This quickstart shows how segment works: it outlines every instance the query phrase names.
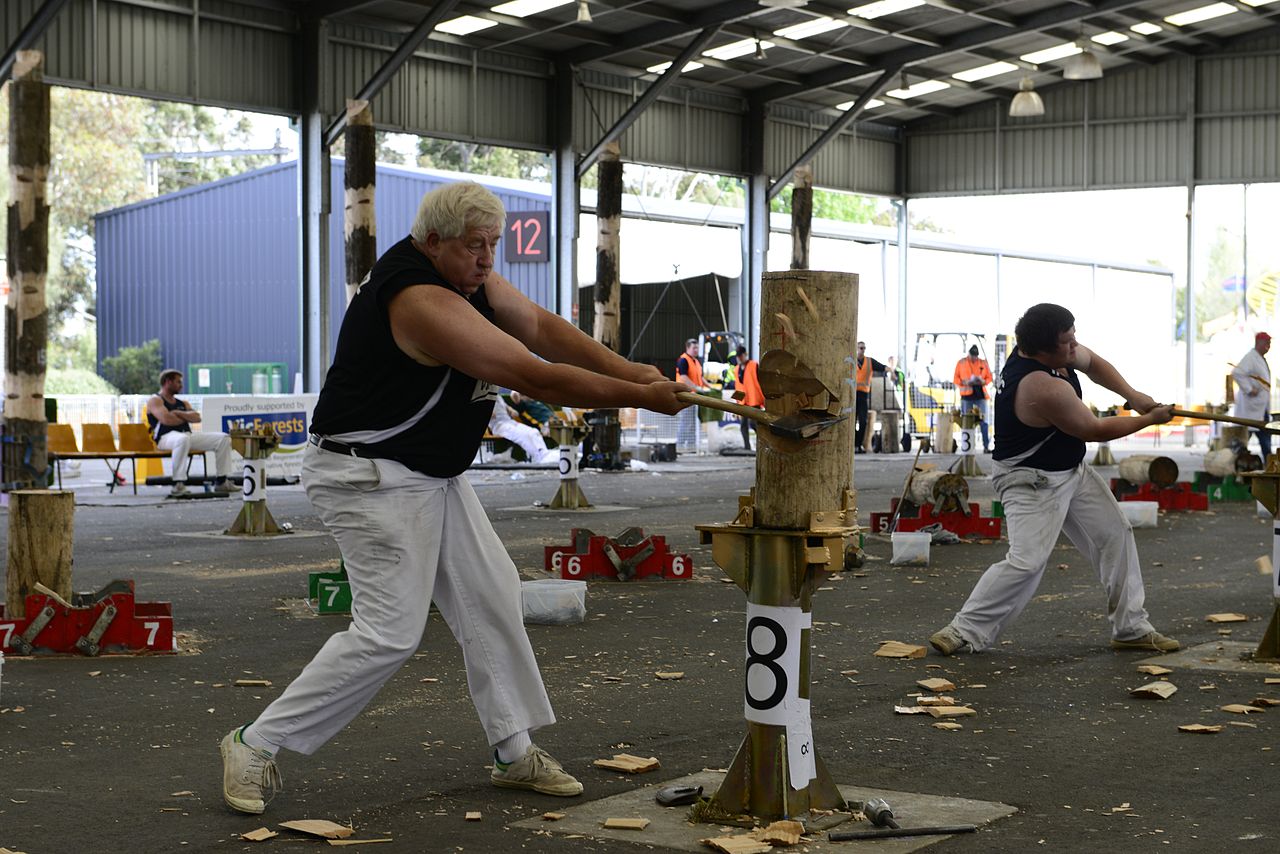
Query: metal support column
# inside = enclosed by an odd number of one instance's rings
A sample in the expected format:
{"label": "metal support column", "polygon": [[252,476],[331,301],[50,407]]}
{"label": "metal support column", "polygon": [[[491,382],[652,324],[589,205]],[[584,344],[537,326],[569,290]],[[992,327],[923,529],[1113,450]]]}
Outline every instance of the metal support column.
{"label": "metal support column", "polygon": [[330,312],[328,239],[330,203],[330,159],[328,149],[324,142],[325,118],[323,111],[322,66],[327,49],[327,24],[324,20],[304,19],[301,24],[298,76],[300,83],[299,171],[298,176],[301,240],[301,361],[304,391],[319,392],[330,360]]}
{"label": "metal support column", "polygon": [[[908,354],[908,304],[907,300],[908,284],[909,234],[909,221],[908,200],[904,198],[900,201],[896,200],[892,203],[895,213],[897,228],[898,268],[898,365],[906,370]],[[916,425],[916,430],[922,430],[924,425]]]}
{"label": "metal support column", "polygon": [[1196,96],[1197,78],[1196,57],[1185,58],[1184,86],[1186,102],[1184,133],[1184,161],[1183,166],[1187,192],[1186,220],[1187,226],[1187,240],[1185,309],[1184,314],[1186,328],[1185,403],[1189,407],[1194,399],[1194,357],[1197,322],[1195,312],[1195,213],[1196,141]]}
{"label": "metal support column", "polygon": [[747,141],[748,174],[746,181],[746,209],[742,236],[743,254],[742,276],[740,280],[742,315],[740,328],[745,332],[750,352],[758,357],[760,353],[760,325],[759,321],[762,277],[767,267],[767,255],[770,232],[770,210],[768,196],[768,176],[765,170],[765,130],[768,106],[753,99],[748,112]]}
{"label": "metal support column", "polygon": [[553,230],[555,249],[553,253],[557,312],[563,318],[576,323],[577,290],[576,257],[579,215],[579,199],[576,160],[573,144],[574,77],[571,65],[562,61],[556,64],[554,83],[554,135],[552,203]]}

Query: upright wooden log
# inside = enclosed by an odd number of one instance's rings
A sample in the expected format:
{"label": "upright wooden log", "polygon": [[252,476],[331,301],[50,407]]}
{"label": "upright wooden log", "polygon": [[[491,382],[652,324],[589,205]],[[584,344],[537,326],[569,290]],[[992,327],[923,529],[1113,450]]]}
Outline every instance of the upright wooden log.
{"label": "upright wooden log", "polygon": [[1167,487],[1177,481],[1179,470],[1175,461],[1168,457],[1149,455],[1136,455],[1122,459],[1119,464],[1119,474],[1122,479],[1136,485],[1151,483],[1160,487]]}
{"label": "upright wooden log", "polygon": [[367,100],[347,100],[347,119],[344,133],[345,151],[344,185],[345,193],[344,220],[346,282],[348,304],[354,297],[357,289],[371,269],[377,259],[375,197],[376,175],[376,141],[371,110]]}
{"label": "upright wooden log", "polygon": [[[765,272],[762,283],[761,350],[784,348],[810,368],[817,379],[837,398],[835,409],[851,416],[820,435],[819,439],[800,453],[787,454],[766,448],[757,454],[757,526],[771,528],[807,529],[812,511],[841,510],[845,492],[853,488],[852,458],[855,429],[853,417],[856,386],[854,380],[858,282],[857,274],[819,271]],[[828,401],[816,400],[812,402],[824,408]],[[765,409],[774,411],[768,401]]]}
{"label": "upright wooden log", "polygon": [[17,56],[10,85],[10,116],[9,139],[10,188],[7,233],[7,271],[11,287],[5,310],[5,350],[6,354],[4,428],[8,441],[4,447],[3,481],[8,484],[42,485],[47,467],[47,425],[44,394],[48,329],[46,293],[49,212],[47,190],[50,159],[50,95],[42,74],[43,55],[38,51],[20,51]]}
{"label": "upright wooden log", "polygon": [[72,594],[72,556],[74,505],[74,494],[70,491],[18,490],[10,493],[7,572],[6,577],[6,617],[25,618],[25,597],[34,591],[36,583],[41,583],[68,601]]}
{"label": "upright wooden log", "polygon": [[598,175],[597,206],[598,234],[593,335],[596,340],[616,353],[621,347],[620,322],[620,229],[623,187],[623,165],[618,144],[614,141],[604,148],[597,163]]}
{"label": "upright wooden log", "polygon": [[813,193],[813,168],[807,165],[796,168],[794,175],[791,204],[792,218],[792,253],[790,270],[807,270],[809,266],[809,251],[812,217]]}

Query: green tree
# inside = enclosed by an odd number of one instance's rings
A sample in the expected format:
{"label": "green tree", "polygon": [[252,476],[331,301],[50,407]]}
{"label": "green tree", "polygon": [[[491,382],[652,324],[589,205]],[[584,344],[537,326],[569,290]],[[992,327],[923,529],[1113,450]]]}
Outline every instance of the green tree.
{"label": "green tree", "polygon": [[150,159],[156,192],[163,194],[270,165],[279,159],[272,155],[247,155],[216,157],[183,157],[182,152],[211,152],[247,149],[251,147],[251,121],[246,114],[236,111],[224,111],[196,105],[162,101],[141,101],[143,111],[139,149],[141,155],[158,155]]}
{"label": "green tree", "polygon": [[419,137],[417,164],[422,167],[497,177],[515,178],[545,182],[550,180],[551,160],[549,153],[427,137]]}
{"label": "green tree", "polygon": [[115,356],[103,358],[101,375],[124,394],[145,394],[156,390],[158,375],[162,369],[161,346],[159,339],[153,339],[138,347],[122,347]]}

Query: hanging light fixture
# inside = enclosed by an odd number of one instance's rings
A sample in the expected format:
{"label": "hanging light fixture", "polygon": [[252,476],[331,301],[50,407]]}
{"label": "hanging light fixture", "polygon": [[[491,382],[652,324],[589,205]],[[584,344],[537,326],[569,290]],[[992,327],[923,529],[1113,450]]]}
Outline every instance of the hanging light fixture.
{"label": "hanging light fixture", "polygon": [[1045,110],[1041,96],[1034,91],[1034,84],[1030,77],[1025,77],[1020,80],[1019,91],[1014,97],[1010,106],[1009,113],[1010,117],[1031,117],[1044,115]]}
{"label": "hanging light fixture", "polygon": [[587,0],[578,0],[577,9],[577,15],[576,19],[577,23],[592,23],[592,18]]}
{"label": "hanging light fixture", "polygon": [[765,49],[758,35],[755,35],[755,44],[754,59],[762,61],[766,59]]}
{"label": "hanging light fixture", "polygon": [[1103,76],[1103,70],[1099,59],[1087,46],[1080,44],[1081,52],[1070,58],[1064,67],[1063,78],[1071,80],[1085,80],[1098,79]]}

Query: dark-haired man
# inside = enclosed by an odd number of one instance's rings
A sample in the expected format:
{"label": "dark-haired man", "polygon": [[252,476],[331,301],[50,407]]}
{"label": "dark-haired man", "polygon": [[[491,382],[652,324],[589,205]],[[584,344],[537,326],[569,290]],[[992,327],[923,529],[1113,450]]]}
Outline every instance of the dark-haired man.
{"label": "dark-haired man", "polygon": [[960,359],[956,366],[954,374],[954,383],[960,395],[960,415],[973,411],[978,412],[984,453],[990,453],[986,386],[994,381],[987,361],[981,358],[978,345],[970,345],[967,356]]}
{"label": "dark-haired man", "polygon": [[178,370],[170,368],[160,372],[158,392],[149,398],[146,405],[146,417],[152,437],[159,449],[172,451],[172,496],[181,496],[187,494],[188,459],[191,452],[214,451],[216,473],[213,485],[213,493],[224,496],[231,494],[233,487],[228,479],[231,469],[231,443],[229,434],[213,431],[192,432],[190,424],[201,423],[201,414],[176,396],[183,390],[183,374]]}
{"label": "dark-haired man", "polygon": [[[1002,369],[995,402],[996,442],[991,480],[1004,507],[1009,543],[1008,555],[985,572],[958,614],[929,641],[943,655],[987,649],[1033,597],[1060,533],[1064,532],[1100,575],[1107,595],[1113,648],[1168,652],[1179,649],[1179,642],[1154,630],[1144,606],[1143,580],[1131,527],[1102,478],[1083,461],[1086,441],[1110,441],[1171,419],[1171,408],[1132,388],[1112,364],[1076,342],[1073,314],[1061,306],[1045,303],[1031,307],[1016,325],[1017,348]],[[1122,396],[1141,416],[1097,418],[1083,403],[1077,371]]]}

